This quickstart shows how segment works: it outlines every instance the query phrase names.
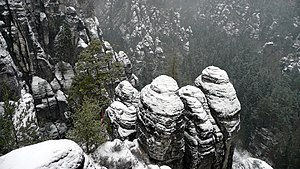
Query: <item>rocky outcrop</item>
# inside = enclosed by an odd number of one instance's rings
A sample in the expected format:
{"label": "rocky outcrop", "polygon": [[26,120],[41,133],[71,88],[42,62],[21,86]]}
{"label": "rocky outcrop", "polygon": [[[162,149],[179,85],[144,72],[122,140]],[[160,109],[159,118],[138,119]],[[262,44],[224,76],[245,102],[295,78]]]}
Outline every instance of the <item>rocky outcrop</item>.
{"label": "rocky outcrop", "polygon": [[212,111],[212,114],[220,126],[222,131],[226,138],[230,138],[235,132],[239,131],[239,111],[241,108],[240,103],[236,95],[236,92],[233,86],[230,82],[227,73],[223,70],[214,66],[210,66],[202,71],[202,73],[195,81],[196,86],[200,87],[205,94],[208,100],[208,104]]}
{"label": "rocky outcrop", "polygon": [[118,84],[118,85],[115,89],[115,100],[119,101],[123,103],[128,106],[132,105],[138,108],[140,101],[140,93],[127,81],[123,81]]}
{"label": "rocky outcrop", "polygon": [[34,100],[31,94],[27,93],[26,93],[25,89],[21,90],[21,97],[18,102],[15,103],[16,106],[14,115],[13,120],[14,125],[17,137],[20,143],[21,142],[25,142],[22,144],[26,145],[33,141],[39,137],[39,127],[38,125],[36,112],[34,106]]}
{"label": "rocky outcrop", "polygon": [[178,93],[183,102],[185,106],[185,110],[184,112],[186,124],[184,133],[185,137],[185,156],[184,158],[185,162],[185,166],[190,169],[203,169],[220,168],[222,165],[223,155],[224,157],[223,141],[222,143],[223,136],[210,113],[209,109],[207,107],[207,102],[205,96],[202,91],[198,88],[193,86],[189,86],[181,87]]}
{"label": "rocky outcrop", "polygon": [[184,155],[184,127],[185,123],[183,114],[184,106],[181,100],[176,94],[176,92],[179,88],[176,81],[172,78],[165,75],[161,75],[153,80],[152,83],[144,87],[141,91],[141,106],[140,111],[137,118],[137,137],[139,142],[147,154],[149,155],[151,159],[155,161],[159,164],[165,164],[173,168],[182,168],[182,158]]}
{"label": "rocky outcrop", "polygon": [[50,84],[54,92],[55,92],[59,90],[67,91],[71,86],[73,77],[75,76],[75,74],[71,65],[68,63],[62,61],[62,62],[57,63],[55,66],[55,77],[51,83]]}
{"label": "rocky outcrop", "polygon": [[135,169],[147,168],[148,169],[171,169],[170,167],[166,166],[160,166],[153,164],[152,165],[149,161],[149,157],[143,152],[138,143],[137,140],[132,141],[132,142],[127,140],[123,141],[119,140],[120,139],[115,139],[115,140],[107,142],[101,145],[92,155],[92,156],[95,160],[97,162],[101,165],[106,167],[110,169],[130,168]]}
{"label": "rocky outcrop", "polygon": [[137,113],[139,110],[139,92],[127,81],[121,81],[115,89],[115,100],[106,110],[106,112],[112,124],[112,138],[114,139],[118,139],[125,140],[123,139],[128,138],[132,141],[135,137],[136,131],[136,123]]}
{"label": "rocky outcrop", "polygon": [[0,168],[7,169],[7,168],[14,169],[24,168],[29,169],[33,169],[56,168],[81,169],[105,169],[105,167],[101,167],[94,163],[92,159],[86,155],[83,151],[75,142],[68,140],[52,140],[40,143],[18,149],[15,150],[5,155],[0,157]]}
{"label": "rocky outcrop", "polygon": [[22,74],[19,72],[10,55],[7,48],[7,44],[3,36],[2,37],[2,33],[0,33],[0,83],[2,84],[0,87],[0,101],[4,99],[2,98],[4,90],[3,88],[5,84],[8,91],[9,93],[10,91],[10,95],[9,97],[15,96],[16,97],[20,96],[20,90],[21,86],[20,86],[18,81]]}
{"label": "rocky outcrop", "polygon": [[231,168],[233,151],[235,146],[234,145],[234,141],[236,134],[239,130],[240,124],[240,116],[239,111],[241,108],[240,103],[236,95],[236,92],[233,86],[230,82],[226,71],[214,66],[209,66],[203,70],[201,75],[196,78],[195,82],[196,86],[200,88],[204,93],[207,99],[209,107],[210,107],[212,116],[213,116],[221,130],[224,136],[223,140],[225,145],[226,145],[225,149],[226,151],[223,164],[223,168]]}
{"label": "rocky outcrop", "polygon": [[[136,131],[135,129],[136,117],[137,110],[136,109],[134,106],[130,106],[128,107],[121,102],[117,101],[115,101],[106,109],[106,113],[107,113],[111,123],[112,123],[112,138],[114,139],[118,138],[123,140],[131,135],[134,135]],[[136,136],[131,136],[134,137]]]}
{"label": "rocky outcrop", "polygon": [[[60,138],[64,135],[67,130],[66,125],[69,117],[67,115],[68,108],[68,104],[67,99],[65,95],[61,90],[53,91],[54,88],[46,80],[41,78],[37,76],[33,76],[32,85],[31,83],[32,88],[33,96],[37,118],[40,123],[40,127],[43,127],[40,131],[44,137],[55,138]],[[61,84],[61,88],[66,89],[63,87],[68,87],[68,79],[61,79]]]}
{"label": "rocky outcrop", "polygon": [[114,60],[121,64],[124,68],[124,77],[126,77],[126,80],[130,82],[133,87],[138,88],[139,86],[139,80],[135,74],[133,74],[133,68],[132,63],[126,53],[122,51],[119,51],[119,53],[115,53],[115,55],[113,56],[115,56]]}

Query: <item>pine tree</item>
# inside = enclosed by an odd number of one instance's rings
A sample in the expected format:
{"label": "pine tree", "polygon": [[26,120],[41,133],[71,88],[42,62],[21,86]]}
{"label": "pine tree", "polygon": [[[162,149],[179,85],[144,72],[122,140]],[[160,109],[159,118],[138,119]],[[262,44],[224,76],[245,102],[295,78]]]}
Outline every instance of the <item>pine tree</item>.
{"label": "pine tree", "polygon": [[14,126],[13,121],[13,117],[15,110],[14,105],[12,105],[9,101],[9,91],[8,87],[4,82],[3,87],[3,100],[4,98],[3,112],[0,111],[0,154],[4,154],[7,153],[16,148],[18,148],[18,140]]}
{"label": "pine tree", "polygon": [[69,95],[69,104],[73,113],[73,127],[68,134],[70,138],[75,140],[78,144],[82,145],[83,149],[89,154],[95,147],[105,139],[103,134],[107,124],[100,122],[102,121],[101,116],[105,109],[111,101],[111,92],[122,73],[120,64],[112,61],[112,56],[108,54],[99,55],[98,53],[101,51],[102,45],[101,41],[92,41],[88,47],[80,54],[78,62],[76,63],[75,72],[76,74],[74,78],[70,89],[68,93]]}
{"label": "pine tree", "polygon": [[74,122],[74,126],[68,134],[68,137],[72,139],[78,143],[84,149],[87,154],[92,153],[95,148],[106,140],[105,137],[106,137],[105,130],[105,124],[100,121],[99,111],[100,113],[101,109],[100,105],[102,104],[100,102],[94,99],[86,98],[85,98],[83,102],[82,106],[77,109],[73,117]]}
{"label": "pine tree", "polygon": [[71,29],[69,25],[69,24],[64,22],[60,28],[60,30],[55,39],[54,48],[54,57],[57,62],[60,61],[64,61],[69,63],[74,64],[76,60],[76,58],[74,58],[74,46],[73,42]]}

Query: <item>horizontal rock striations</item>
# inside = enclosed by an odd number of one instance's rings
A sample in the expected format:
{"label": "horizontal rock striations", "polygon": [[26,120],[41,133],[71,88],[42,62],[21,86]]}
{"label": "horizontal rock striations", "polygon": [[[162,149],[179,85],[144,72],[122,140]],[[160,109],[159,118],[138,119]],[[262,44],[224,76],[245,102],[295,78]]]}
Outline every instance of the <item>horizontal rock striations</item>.
{"label": "horizontal rock striations", "polygon": [[226,71],[214,66],[210,66],[202,71],[202,73],[195,81],[196,86],[202,89],[206,96],[208,101],[209,106],[212,110],[212,114],[220,125],[220,126],[226,137],[230,138],[233,133],[239,131],[239,111],[241,108],[240,103],[236,95],[236,92],[233,86],[230,82]]}
{"label": "horizontal rock striations", "polygon": [[153,80],[152,83],[144,87],[141,91],[141,104],[140,112],[138,112],[137,123],[137,137],[139,142],[143,148],[148,154],[150,158],[156,161],[160,164],[166,164],[173,168],[181,168],[181,160],[184,155],[184,119],[183,114],[184,106],[176,92],[179,88],[176,81],[172,78],[165,75],[161,75]]}
{"label": "horizontal rock striations", "polygon": [[209,109],[207,109],[207,102],[205,96],[201,90],[197,87],[188,85],[180,89],[178,93],[183,102],[185,106],[185,110],[184,112],[186,124],[184,135],[185,135],[185,166],[191,169],[210,169],[215,167],[215,165],[217,169],[221,164],[222,160],[222,155],[224,155],[223,144],[222,140],[223,136],[211,115]]}
{"label": "horizontal rock striations", "polygon": [[236,92],[233,86],[230,82],[226,71],[214,66],[209,66],[203,70],[201,75],[196,78],[195,82],[196,86],[200,88],[204,93],[207,99],[209,107],[210,107],[212,116],[213,116],[221,130],[224,136],[223,140],[226,147],[225,148],[226,151],[223,163],[223,168],[231,168],[232,162],[232,158],[235,145],[234,143],[236,134],[239,130],[240,126],[240,116],[239,112],[241,108],[240,103],[236,95]]}
{"label": "horizontal rock striations", "polygon": [[115,100],[106,110],[106,112],[112,124],[112,138],[114,139],[118,139],[125,140],[123,139],[128,138],[131,140],[135,138],[136,128],[136,123],[137,113],[139,110],[139,98],[140,96],[138,91],[127,81],[121,81],[115,89]]}

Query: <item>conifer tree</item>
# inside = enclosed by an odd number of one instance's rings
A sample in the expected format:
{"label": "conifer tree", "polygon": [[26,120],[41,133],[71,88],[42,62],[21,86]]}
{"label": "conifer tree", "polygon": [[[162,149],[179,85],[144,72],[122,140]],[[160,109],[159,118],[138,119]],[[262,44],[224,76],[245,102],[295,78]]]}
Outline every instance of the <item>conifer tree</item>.
{"label": "conifer tree", "polygon": [[105,124],[100,121],[99,111],[101,111],[101,107],[98,105],[102,105],[97,100],[88,98],[84,98],[84,100],[82,104],[83,105],[76,109],[76,112],[73,117],[74,122],[74,126],[70,131],[68,135],[68,137],[69,137],[75,141],[84,149],[87,154],[91,153],[99,145],[105,141],[106,134],[105,133]]}
{"label": "conifer tree", "polygon": [[105,140],[105,131],[106,126],[101,118],[101,116],[111,100],[109,91],[110,92],[115,85],[122,73],[120,64],[112,61],[112,56],[109,54],[105,54],[99,55],[102,48],[102,44],[101,41],[92,41],[88,47],[80,54],[78,62],[76,63],[75,70],[76,75],[73,79],[72,85],[69,91],[69,103],[73,112],[73,127],[69,132],[68,136],[82,146],[82,147],[87,153],[91,153],[95,147]]}
{"label": "conifer tree", "polygon": [[72,58],[75,56],[74,53],[74,46],[73,42],[71,29],[68,23],[64,22],[60,28],[60,30],[55,39],[54,46],[54,57],[56,61],[64,61],[69,63],[74,64],[76,58]]}
{"label": "conifer tree", "polygon": [[18,140],[14,126],[13,121],[13,117],[15,109],[13,105],[9,102],[9,91],[8,87],[4,82],[3,87],[3,98],[4,100],[3,111],[0,110],[0,154],[5,154],[16,148],[18,148]]}

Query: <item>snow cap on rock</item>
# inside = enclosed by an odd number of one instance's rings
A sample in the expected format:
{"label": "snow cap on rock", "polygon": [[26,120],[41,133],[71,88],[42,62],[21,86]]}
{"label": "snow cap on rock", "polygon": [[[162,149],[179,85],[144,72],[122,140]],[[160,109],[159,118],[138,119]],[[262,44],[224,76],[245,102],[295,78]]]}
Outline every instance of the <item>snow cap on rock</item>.
{"label": "snow cap on rock", "polygon": [[3,169],[7,168],[12,169],[17,169],[24,168],[29,169],[60,168],[77,169],[81,168],[86,169],[104,169],[93,162],[83,151],[76,143],[70,140],[51,140],[32,145],[17,149],[5,155],[0,157],[0,168]]}

